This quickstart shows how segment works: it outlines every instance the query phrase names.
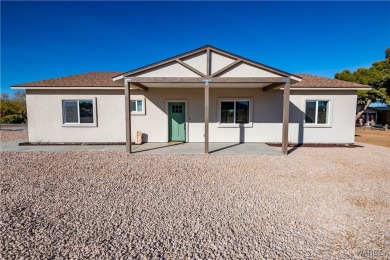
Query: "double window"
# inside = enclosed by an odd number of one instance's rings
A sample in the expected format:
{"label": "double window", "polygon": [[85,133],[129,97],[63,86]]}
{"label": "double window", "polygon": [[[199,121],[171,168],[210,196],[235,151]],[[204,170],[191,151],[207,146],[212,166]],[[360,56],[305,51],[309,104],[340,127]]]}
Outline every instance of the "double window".
{"label": "double window", "polygon": [[144,115],[145,113],[145,105],[144,100],[140,99],[138,100],[131,100],[131,113],[134,114],[139,114]]}
{"label": "double window", "polygon": [[96,125],[95,114],[95,105],[94,100],[90,99],[81,99],[77,100],[62,100],[63,114],[63,125]]}
{"label": "double window", "polygon": [[228,99],[226,100],[222,99],[219,101],[220,111],[220,122],[219,120],[221,126],[238,126],[242,124],[247,125],[251,123],[251,100],[243,99]]}
{"label": "double window", "polygon": [[328,125],[330,122],[330,101],[328,100],[306,100],[305,117],[305,124],[314,125]]}

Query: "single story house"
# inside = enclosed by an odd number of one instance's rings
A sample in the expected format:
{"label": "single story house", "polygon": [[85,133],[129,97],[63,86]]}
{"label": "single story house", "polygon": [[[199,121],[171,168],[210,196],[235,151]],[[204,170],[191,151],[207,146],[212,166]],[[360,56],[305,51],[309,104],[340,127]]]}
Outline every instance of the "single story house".
{"label": "single story house", "polygon": [[[387,125],[385,124],[390,125],[390,105],[389,105],[382,100],[378,100],[377,102],[372,102],[369,106],[364,112],[356,121],[356,125],[359,126],[372,126],[383,125],[381,126]],[[356,110],[357,112],[362,110],[362,109],[364,105],[362,104],[358,104]]]}
{"label": "single story house", "polygon": [[287,153],[288,143],[331,143],[346,144],[354,142],[354,132],[357,95],[357,90],[370,90],[369,86],[306,74],[295,75],[208,45],[144,67],[125,72],[94,72],[14,85],[12,89],[26,89],[26,93],[29,127],[29,142],[63,143],[72,142],[126,142],[126,151],[131,153],[131,144],[138,130],[142,132],[143,142],[204,142],[205,152],[209,152],[209,142],[257,142],[282,143],[282,152]]}

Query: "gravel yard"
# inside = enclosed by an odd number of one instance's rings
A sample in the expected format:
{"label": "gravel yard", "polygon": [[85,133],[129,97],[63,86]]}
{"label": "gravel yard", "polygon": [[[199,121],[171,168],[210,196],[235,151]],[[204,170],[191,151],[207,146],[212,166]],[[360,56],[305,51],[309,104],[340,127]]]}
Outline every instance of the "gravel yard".
{"label": "gravel yard", "polygon": [[364,144],[365,148],[298,148],[288,156],[218,155],[127,155],[121,152],[61,152],[1,153],[1,258],[10,259],[23,257],[40,258],[119,258],[123,256],[141,258],[257,258],[349,258],[353,257],[365,259],[372,256],[377,259],[388,259],[390,255],[390,204],[390,148]]}
{"label": "gravel yard", "polygon": [[28,139],[28,131],[18,131],[4,130],[0,130],[0,141],[3,142],[13,141],[23,139]]}

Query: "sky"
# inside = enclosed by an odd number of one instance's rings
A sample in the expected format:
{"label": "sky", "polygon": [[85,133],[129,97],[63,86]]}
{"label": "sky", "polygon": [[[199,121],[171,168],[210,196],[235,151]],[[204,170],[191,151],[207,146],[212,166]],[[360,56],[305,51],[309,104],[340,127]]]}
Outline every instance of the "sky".
{"label": "sky", "polygon": [[390,46],[390,2],[122,2],[5,2],[1,1],[1,91],[12,93],[10,86],[14,84],[94,71],[125,72],[209,44],[216,47],[291,73],[306,73],[334,78],[334,74],[345,69],[355,70],[360,67],[369,67],[372,62],[384,59],[384,50]]}

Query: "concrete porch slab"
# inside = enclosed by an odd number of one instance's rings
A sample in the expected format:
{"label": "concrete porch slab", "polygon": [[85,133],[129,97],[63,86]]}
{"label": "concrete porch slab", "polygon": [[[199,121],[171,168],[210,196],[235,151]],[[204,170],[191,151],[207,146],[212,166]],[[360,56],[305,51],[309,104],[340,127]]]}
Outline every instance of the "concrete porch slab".
{"label": "concrete porch slab", "polygon": [[[132,145],[132,152],[136,154],[140,153],[145,154],[204,154],[204,143],[146,143],[141,145]],[[281,150],[267,145],[264,143],[210,143],[210,154],[264,154],[281,155]]]}
{"label": "concrete porch slab", "polygon": [[[125,151],[125,145],[57,145],[27,146],[19,146],[19,142],[27,142],[27,140],[19,140],[17,141],[5,142],[1,143],[1,151],[6,152],[24,152],[45,151],[49,152],[72,151]],[[204,143],[146,143],[141,145],[132,145],[132,153],[137,154],[204,154]],[[280,149],[266,145],[265,143],[210,143],[210,154],[259,154],[282,155]]]}

